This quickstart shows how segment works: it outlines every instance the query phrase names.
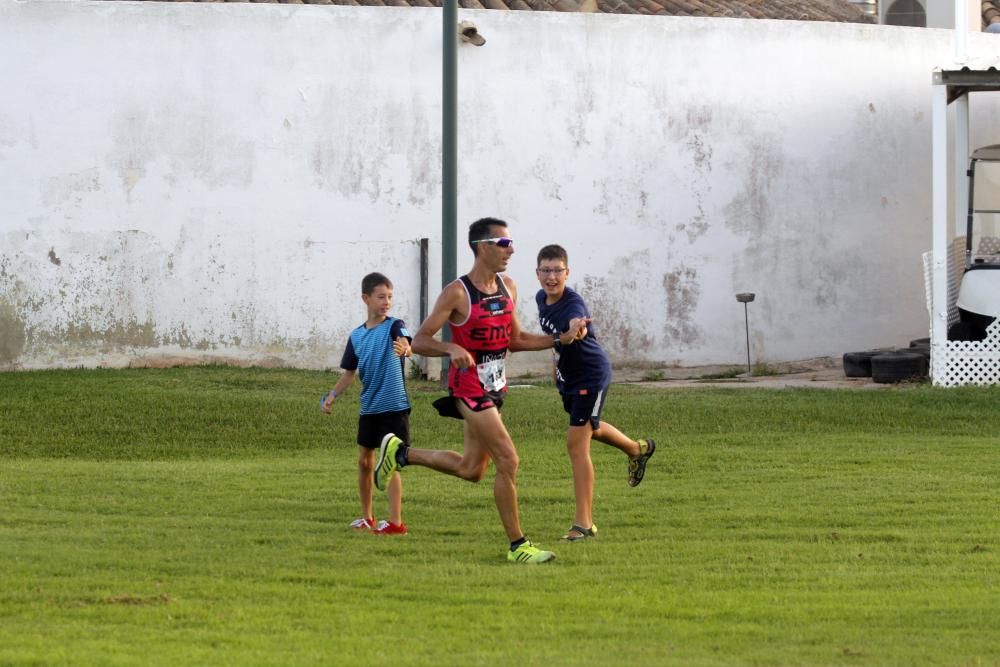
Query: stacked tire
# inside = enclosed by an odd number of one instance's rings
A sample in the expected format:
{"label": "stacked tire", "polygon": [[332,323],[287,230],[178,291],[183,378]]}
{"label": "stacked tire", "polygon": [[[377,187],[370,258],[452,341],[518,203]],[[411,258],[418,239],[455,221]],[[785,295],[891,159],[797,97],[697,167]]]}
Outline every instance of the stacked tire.
{"label": "stacked tire", "polygon": [[921,338],[910,341],[910,351],[917,352],[924,355],[929,361],[930,355],[930,338]]}
{"label": "stacked tire", "polygon": [[910,348],[902,350],[892,349],[877,349],[858,352],[851,352],[843,354],[843,364],[845,375],[853,378],[870,377],[877,383],[898,383],[927,377],[929,368],[930,344],[928,339],[911,340]]}
{"label": "stacked tire", "polygon": [[897,350],[872,357],[872,380],[877,383],[893,383],[927,377],[928,372],[928,359],[921,353],[908,350]]}
{"label": "stacked tire", "polygon": [[872,377],[872,361],[873,357],[890,351],[883,348],[865,351],[855,352],[848,352],[843,355],[843,366],[846,377],[857,378]]}

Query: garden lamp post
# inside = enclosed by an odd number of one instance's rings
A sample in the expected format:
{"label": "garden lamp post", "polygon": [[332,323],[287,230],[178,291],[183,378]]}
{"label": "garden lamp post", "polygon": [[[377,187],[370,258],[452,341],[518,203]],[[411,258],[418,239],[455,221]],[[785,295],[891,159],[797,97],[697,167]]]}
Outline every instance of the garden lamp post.
{"label": "garden lamp post", "polygon": [[752,375],[750,352],[749,330],[748,321],[748,309],[747,304],[755,299],[755,293],[738,293],[736,296],[737,301],[744,304],[745,318],[746,339],[747,353],[747,360],[748,376]]}

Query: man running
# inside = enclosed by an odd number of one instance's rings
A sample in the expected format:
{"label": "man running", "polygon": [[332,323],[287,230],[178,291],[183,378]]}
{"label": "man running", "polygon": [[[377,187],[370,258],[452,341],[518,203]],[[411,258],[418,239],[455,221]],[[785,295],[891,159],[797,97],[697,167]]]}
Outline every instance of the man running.
{"label": "man running", "polygon": [[[442,416],[462,419],[464,424],[464,452],[412,448],[390,434],[383,440],[374,475],[376,488],[382,488],[395,470],[410,465],[418,465],[474,482],[483,479],[491,458],[495,464],[494,499],[509,542],[508,561],[533,564],[554,560],[555,553],[534,547],[521,530],[515,477],[519,464],[518,454],[503,422],[500,411],[506,391],[505,361],[508,351],[552,349],[557,339],[564,345],[572,344],[585,322],[581,319],[571,321],[569,331],[554,335],[536,335],[522,331],[516,313],[517,288],[511,277],[502,275],[514,251],[506,222],[493,218],[483,218],[469,225],[468,242],[474,254],[474,264],[470,271],[444,288],[430,314],[417,331],[412,342],[412,351],[419,355],[450,358],[448,381],[449,395],[434,403]],[[451,329],[451,342],[436,341],[433,336],[447,323]]]}

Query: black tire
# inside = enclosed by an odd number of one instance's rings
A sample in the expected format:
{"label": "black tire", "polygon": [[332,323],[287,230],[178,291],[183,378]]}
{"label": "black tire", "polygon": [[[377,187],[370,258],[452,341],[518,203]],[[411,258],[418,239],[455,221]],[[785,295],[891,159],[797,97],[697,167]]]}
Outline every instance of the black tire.
{"label": "black tire", "polygon": [[921,344],[912,346],[906,351],[918,353],[922,355],[929,361],[931,352],[930,343],[926,344]]}
{"label": "black tire", "polygon": [[845,353],[843,356],[843,366],[846,377],[872,377],[872,366],[871,361],[874,356],[888,352],[884,349]]}
{"label": "black tire", "polygon": [[874,356],[871,360],[873,381],[877,383],[893,383],[926,376],[928,364],[926,358],[920,353],[909,351],[895,351]]}

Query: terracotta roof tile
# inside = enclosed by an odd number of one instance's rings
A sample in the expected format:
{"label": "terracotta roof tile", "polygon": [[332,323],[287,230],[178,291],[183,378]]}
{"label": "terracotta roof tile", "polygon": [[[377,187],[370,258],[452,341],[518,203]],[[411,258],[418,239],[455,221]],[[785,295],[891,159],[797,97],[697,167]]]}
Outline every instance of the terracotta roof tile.
{"label": "terracotta roof tile", "polygon": [[[648,14],[679,16],[753,18],[809,20],[865,23],[874,21],[847,0],[596,0],[596,12],[605,13]],[[595,0],[457,0],[459,7],[467,9],[493,9],[549,11],[591,11]],[[441,7],[441,0],[178,0],[202,2],[267,2],[287,4],[310,4],[360,6],[400,6]]]}
{"label": "terracotta roof tile", "polygon": [[[825,21],[838,22],[873,23],[875,19],[868,16],[856,5],[847,0],[457,0],[459,7],[466,9],[480,9],[571,12],[580,11],[596,11],[601,13],[740,18]],[[167,0],[172,1],[216,2],[250,2],[355,6],[440,7],[443,0]],[[1000,23],[1000,0],[982,0],[982,29],[994,23]]]}
{"label": "terracotta roof tile", "polygon": [[994,23],[1000,23],[1000,3],[995,0],[986,0],[981,3],[982,11],[982,25],[983,29]]}

